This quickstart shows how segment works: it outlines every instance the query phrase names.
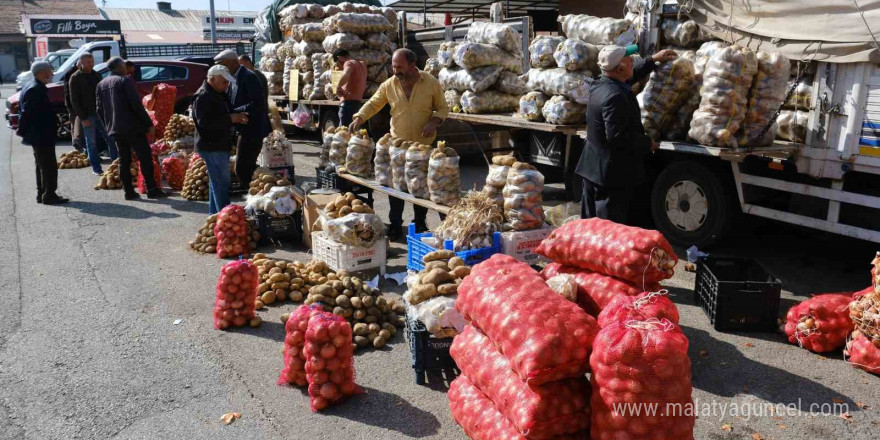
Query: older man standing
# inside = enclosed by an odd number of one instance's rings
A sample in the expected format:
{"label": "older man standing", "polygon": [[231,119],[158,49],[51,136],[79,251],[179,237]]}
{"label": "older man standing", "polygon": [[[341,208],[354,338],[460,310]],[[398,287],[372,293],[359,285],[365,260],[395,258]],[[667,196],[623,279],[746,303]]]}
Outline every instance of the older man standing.
{"label": "older man standing", "polygon": [[248,54],[244,54],[239,57],[239,64],[255,74],[259,78],[262,85],[267,98],[268,100],[268,80],[262,72],[255,68],[252,60]]}
{"label": "older man standing", "polygon": [[140,164],[140,169],[146,185],[148,198],[156,198],[167,197],[167,193],[157,186],[154,177],[152,154],[147,138],[147,134],[155,132],[152,121],[143,106],[132,79],[126,76],[127,68],[123,59],[119,57],[113,57],[107,62],[111,75],[99,82],[96,88],[97,104],[97,115],[106,128],[108,134],[112,136],[119,153],[120,161],[119,171],[123,186],[126,200],[136,200],[141,196],[134,190],[130,168],[132,160],[132,151],[136,154]]}
{"label": "older man standing", "polygon": [[94,174],[99,175],[103,174],[100,155],[98,149],[98,135],[104,140],[108,147],[110,154],[110,160],[117,159],[117,152],[114,142],[109,138],[103,125],[97,115],[97,109],[96,92],[98,83],[102,80],[101,75],[94,70],[94,59],[91,53],[85,51],[80,59],[80,69],[70,78],[70,96],[73,112],[81,123],[85,138],[86,149]]}
{"label": "older man standing", "polygon": [[24,143],[32,146],[34,153],[36,168],[37,203],[48,205],[54,205],[66,203],[69,199],[61,197],[56,194],[58,173],[55,152],[56,121],[55,114],[48,96],[46,84],[52,80],[53,74],[52,66],[48,63],[43,61],[33,63],[31,70],[34,79],[20,91],[20,115],[17,133],[23,139]]}
{"label": "older man standing", "polygon": [[[416,65],[416,55],[408,49],[399,49],[392,55],[392,67],[394,75],[379,86],[378,90],[354,117],[350,127],[351,132],[356,130],[367,120],[376,114],[388,103],[391,108],[391,134],[395,137],[424,144],[431,144],[435,140],[437,128],[448,115],[449,109],[444,98],[444,91],[437,79],[427,73],[420,71]],[[389,215],[390,224],[387,235],[392,240],[398,239],[402,234],[404,201],[393,197],[389,197],[390,210]],[[419,206],[413,206],[414,214],[414,222],[418,231],[427,231],[426,219],[427,209]]]}
{"label": "older man standing", "polygon": [[231,104],[234,111],[248,113],[248,123],[238,128],[239,138],[237,144],[237,154],[235,168],[236,175],[245,187],[250,183],[256,166],[256,161],[262,147],[262,141],[271,131],[268,115],[268,105],[267,98],[259,79],[254,73],[240,65],[236,52],[232,50],[226,50],[214,57],[217,63],[226,67],[236,81],[230,85],[228,93]]}
{"label": "older man standing", "polygon": [[209,180],[209,214],[217,213],[230,203],[229,189],[230,181],[229,160],[232,143],[232,132],[233,124],[246,124],[248,119],[246,113],[232,113],[226,94],[229,86],[234,80],[226,67],[216,64],[209,69],[206,80],[198,91],[193,96],[192,109],[195,126],[195,148],[207,165]]}

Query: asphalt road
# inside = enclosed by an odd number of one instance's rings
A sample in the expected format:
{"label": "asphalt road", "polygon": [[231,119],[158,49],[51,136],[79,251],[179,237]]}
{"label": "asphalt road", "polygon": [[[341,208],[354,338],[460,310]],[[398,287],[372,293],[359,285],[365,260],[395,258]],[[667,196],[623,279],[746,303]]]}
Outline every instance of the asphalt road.
{"label": "asphalt road", "polygon": [[[275,385],[282,363],[281,353],[284,331],[279,316],[296,308],[291,302],[259,311],[265,322],[260,328],[222,332],[213,330],[211,317],[216,279],[223,260],[193,253],[187,246],[208,213],[206,203],[187,202],[178,196],[161,201],[124,202],[121,191],[96,191],[90,169],[60,170],[60,192],[74,201],[63,207],[36,205],[32,154],[6,126],[0,130],[0,294],[0,439],[244,439],[267,438],[312,439],[465,439],[449,415],[443,377],[433,378],[430,386],[415,386],[407,343],[400,332],[385,349],[360,352],[355,358],[357,381],[367,392],[321,414],[310,413],[306,392]],[[702,409],[695,431],[696,439],[873,439],[879,423],[880,379],[845,364],[840,352],[818,356],[788,344],[780,333],[724,334],[712,330],[704,313],[693,303],[694,276],[680,269],[666,284],[681,313],[681,324],[690,341],[694,395]],[[868,264],[878,246],[762,221],[739,221],[737,233],[719,246],[715,253],[755,257],[785,283],[781,312],[813,293],[861,289],[869,283]],[[312,180],[317,151],[313,144],[297,143],[297,182]],[[305,260],[309,254],[299,244],[259,250],[281,258]],[[405,270],[405,245],[393,244],[389,257],[389,272]],[[809,414],[811,408],[832,410],[836,401],[846,405],[850,416]],[[766,405],[799,405],[804,414],[770,413]],[[244,416],[228,427],[220,423],[221,414],[240,411]],[[377,196],[377,212],[387,212],[387,198]],[[383,291],[402,293],[393,281],[385,281]],[[58,155],[71,147],[59,144]],[[435,224],[439,219],[432,213],[428,223]]]}

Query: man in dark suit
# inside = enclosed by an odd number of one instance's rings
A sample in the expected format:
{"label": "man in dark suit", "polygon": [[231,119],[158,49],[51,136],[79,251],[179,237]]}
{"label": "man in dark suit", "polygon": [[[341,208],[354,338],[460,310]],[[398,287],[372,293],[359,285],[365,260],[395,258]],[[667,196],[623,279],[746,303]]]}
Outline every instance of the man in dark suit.
{"label": "man in dark suit", "polygon": [[262,141],[271,131],[268,115],[268,104],[264,90],[257,75],[240,65],[236,52],[232,50],[226,50],[214,57],[217,63],[227,68],[236,81],[230,85],[228,93],[234,112],[248,114],[248,123],[238,127],[237,154],[235,168],[236,175],[243,185],[247,186],[251,181],[256,165],[256,161],[262,147]]}
{"label": "man in dark suit", "polygon": [[266,94],[268,100],[268,80],[264,74],[260,70],[256,69],[249,55],[245,54],[239,57],[239,64],[252,72],[259,77],[260,80]]}
{"label": "man in dark suit", "polygon": [[52,66],[48,63],[43,61],[33,63],[31,70],[34,79],[20,91],[20,116],[17,134],[23,138],[23,143],[33,146],[36,168],[37,203],[48,205],[54,205],[66,203],[68,199],[56,195],[57,185],[57,165],[55,153],[55,141],[57,126],[55,114],[48,96],[46,84],[52,80],[53,74]]}
{"label": "man in dark suit", "polygon": [[132,151],[137,155],[149,198],[167,197],[166,193],[158,186],[153,173],[152,153],[146,136],[155,131],[152,121],[141,102],[133,80],[127,76],[127,68],[123,59],[118,57],[113,57],[107,62],[111,75],[99,82],[96,89],[97,101],[97,114],[107,132],[116,143],[120,160],[119,174],[124,188],[125,200],[136,200],[141,196],[134,190],[130,168],[132,159]]}
{"label": "man in dark suit", "polygon": [[676,52],[669,50],[660,51],[647,60],[634,61],[631,56],[639,51],[636,45],[625,47],[610,45],[600,51],[598,63],[603,72],[602,76],[592,83],[586,117],[588,134],[584,149],[576,168],[576,173],[583,178],[582,218],[598,217],[626,225],[631,201],[637,187],[645,182],[645,159],[659,146],[646,134],[642,123],[640,107],[629,85],[652,73],[656,62],[664,62],[676,58]]}

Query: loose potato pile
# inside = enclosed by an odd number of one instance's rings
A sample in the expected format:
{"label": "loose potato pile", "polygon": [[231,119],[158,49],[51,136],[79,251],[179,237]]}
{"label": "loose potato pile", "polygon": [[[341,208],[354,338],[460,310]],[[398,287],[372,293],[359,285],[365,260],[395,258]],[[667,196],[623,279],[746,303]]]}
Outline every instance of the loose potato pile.
{"label": "loose potato pile", "polygon": [[71,152],[62,153],[60,157],[57,165],[59,169],[67,169],[84,168],[90,165],[87,154],[76,151],[69,151]]}
{"label": "loose potato pile", "polygon": [[372,208],[361,200],[356,197],[353,193],[349,192],[339,196],[332,202],[326,205],[324,209],[324,215],[332,219],[343,217],[351,213],[374,214],[374,212]]}
{"label": "loose potato pile", "polygon": [[455,295],[459,286],[464,278],[470,274],[471,268],[465,264],[465,261],[450,250],[439,250],[427,254],[423,259],[425,266],[418,276],[418,281],[403,297],[412,305],[416,305],[440,295]]}
{"label": "loose potato pile", "polygon": [[[115,159],[101,177],[98,183],[94,188],[96,190],[102,189],[106,190],[111,189],[119,189],[123,187],[119,172],[119,168],[120,164],[119,159]],[[132,177],[132,185],[136,185],[139,172],[139,168],[137,162],[132,161],[130,168]]]}
{"label": "loose potato pile", "polygon": [[200,157],[191,162],[189,169],[186,172],[183,188],[181,194],[186,200],[193,201],[208,201],[208,188],[209,178],[207,172],[207,167],[205,161]]}
{"label": "loose potato pile", "polygon": [[292,183],[286,178],[280,178],[274,175],[269,169],[263,168],[258,168],[255,172],[252,180],[250,183],[249,195],[265,195],[270,191],[272,187],[281,186],[292,186]]}
{"label": "loose potato pile", "polygon": [[331,271],[325,262],[317,261],[311,261],[305,264],[299,261],[291,262],[266,258],[265,254],[257,253],[252,260],[258,271],[260,283],[258,289],[258,296],[255,302],[257,308],[272,304],[278,301],[290,300],[294,302],[302,302],[308,294],[310,288],[328,281],[328,275]]}
{"label": "loose potato pile", "polygon": [[169,144],[178,139],[189,136],[193,136],[195,129],[195,127],[193,119],[184,115],[177,114],[173,114],[170,119],[166,127],[164,135],[164,140]]}
{"label": "loose potato pile", "polygon": [[[188,243],[191,248],[197,252],[202,253],[216,253],[216,248],[217,240],[214,234],[214,227],[218,220],[219,214],[213,214],[208,217],[203,225],[199,230],[196,239]],[[257,244],[261,238],[254,219],[247,219],[248,232],[250,237],[248,245],[249,249],[253,250],[257,248]]]}

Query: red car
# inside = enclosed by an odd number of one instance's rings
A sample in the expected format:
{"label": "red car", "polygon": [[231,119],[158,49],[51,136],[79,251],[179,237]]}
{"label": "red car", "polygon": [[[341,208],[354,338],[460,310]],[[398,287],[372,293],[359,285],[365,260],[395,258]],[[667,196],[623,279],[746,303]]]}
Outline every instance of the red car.
{"label": "red car", "polygon": [[[206,79],[208,66],[201,64],[187,62],[167,60],[134,60],[136,67],[134,75],[138,91],[142,97],[152,92],[153,87],[161,82],[173,85],[178,89],[175,106],[175,113],[185,113],[189,106],[193,95]],[[59,122],[57,137],[62,138],[69,138],[71,129],[68,112],[65,106],[63,83],[52,83],[47,86],[49,98],[55,108],[56,116]],[[19,100],[19,92],[7,99],[6,119],[8,126],[14,130],[18,128]],[[104,77],[109,75],[106,65],[102,63],[94,68]]]}

